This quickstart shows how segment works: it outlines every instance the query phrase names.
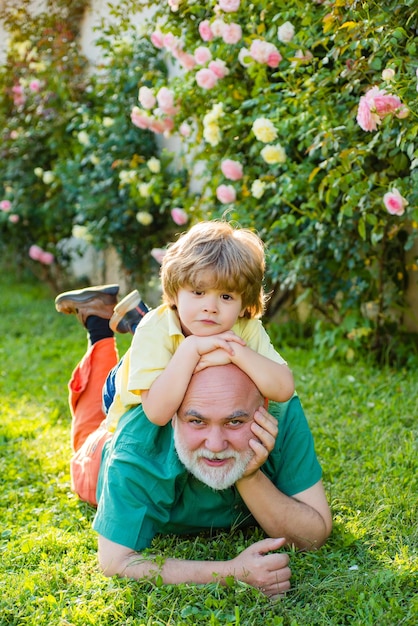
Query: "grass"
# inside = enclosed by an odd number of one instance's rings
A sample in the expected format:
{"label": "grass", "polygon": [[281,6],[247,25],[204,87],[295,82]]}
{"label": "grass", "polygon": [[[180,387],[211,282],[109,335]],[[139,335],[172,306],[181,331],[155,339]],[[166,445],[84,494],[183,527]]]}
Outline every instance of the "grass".
{"label": "grass", "polygon": [[[2,319],[0,382],[0,482],[1,555],[0,568],[0,625],[132,625],[157,626],[232,625],[236,626],[369,625],[389,626],[416,624],[418,609],[417,582],[417,528],[418,458],[416,446],[418,379],[414,371],[379,370],[362,362],[351,365],[319,362],[313,353],[300,348],[280,348],[294,369],[298,389],[315,437],[317,452],[324,469],[324,480],[336,523],[329,543],[316,553],[292,554],[293,590],[276,604],[244,584],[196,586],[155,586],[148,583],[103,578],[96,564],[96,536],[90,527],[95,510],[77,500],[70,491],[68,463],[70,451],[66,384],[74,364],[84,353],[86,337],[73,317],[55,313],[52,293],[43,285],[2,272],[0,280]],[[152,549],[163,556],[198,559],[230,558],[263,535],[257,530],[186,538],[156,537]],[[129,338],[123,336],[119,345],[123,353]]]}

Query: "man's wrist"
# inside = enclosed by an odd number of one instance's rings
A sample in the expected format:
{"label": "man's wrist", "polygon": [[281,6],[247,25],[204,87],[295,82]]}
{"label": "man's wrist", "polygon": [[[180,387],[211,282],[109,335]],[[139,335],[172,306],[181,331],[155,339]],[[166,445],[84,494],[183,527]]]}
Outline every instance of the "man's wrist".
{"label": "man's wrist", "polygon": [[244,474],[241,478],[237,480],[235,484],[236,488],[240,491],[240,487],[254,483],[258,483],[261,477],[262,477],[262,473],[260,468],[259,468],[254,471],[248,474]]}

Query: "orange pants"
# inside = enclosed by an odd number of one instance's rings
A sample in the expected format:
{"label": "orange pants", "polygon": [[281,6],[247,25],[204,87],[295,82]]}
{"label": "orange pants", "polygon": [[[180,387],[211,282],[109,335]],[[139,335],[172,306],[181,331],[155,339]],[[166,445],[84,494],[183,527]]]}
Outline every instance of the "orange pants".
{"label": "orange pants", "polygon": [[71,482],[73,491],[83,500],[93,505],[97,505],[96,494],[97,479],[100,467],[103,446],[105,442],[111,435],[104,426],[104,415],[102,405],[102,389],[108,374],[118,361],[118,353],[114,337],[100,340],[91,346],[72,374],[69,384],[69,401],[72,417],[71,441],[74,454],[70,462]]}

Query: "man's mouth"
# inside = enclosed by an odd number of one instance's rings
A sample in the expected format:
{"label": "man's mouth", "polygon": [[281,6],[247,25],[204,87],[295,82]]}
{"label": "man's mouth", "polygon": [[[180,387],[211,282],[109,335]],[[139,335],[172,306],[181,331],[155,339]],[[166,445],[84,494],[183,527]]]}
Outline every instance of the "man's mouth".
{"label": "man's mouth", "polygon": [[213,458],[201,457],[201,461],[203,461],[207,466],[212,467],[222,467],[231,461],[232,459],[231,457],[221,458]]}

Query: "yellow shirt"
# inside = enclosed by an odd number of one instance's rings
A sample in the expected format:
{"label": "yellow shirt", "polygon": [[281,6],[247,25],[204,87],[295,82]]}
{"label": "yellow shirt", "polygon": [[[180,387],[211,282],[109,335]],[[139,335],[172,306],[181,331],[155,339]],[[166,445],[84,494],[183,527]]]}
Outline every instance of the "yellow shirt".
{"label": "yellow shirt", "polygon": [[[109,409],[106,422],[108,430],[114,431],[121,415],[134,405],[141,404],[141,391],[149,389],[154,381],[165,368],[180,344],[185,338],[182,332],[177,312],[173,310],[167,305],[163,304],[146,314],[137,328],[133,337],[131,346],[125,355],[116,375],[115,384],[116,390],[114,399]],[[239,318],[231,330],[243,339],[248,347],[269,359],[280,364],[287,363],[274,348],[260,320],[254,319]]]}

